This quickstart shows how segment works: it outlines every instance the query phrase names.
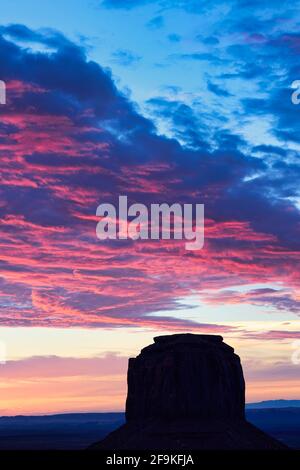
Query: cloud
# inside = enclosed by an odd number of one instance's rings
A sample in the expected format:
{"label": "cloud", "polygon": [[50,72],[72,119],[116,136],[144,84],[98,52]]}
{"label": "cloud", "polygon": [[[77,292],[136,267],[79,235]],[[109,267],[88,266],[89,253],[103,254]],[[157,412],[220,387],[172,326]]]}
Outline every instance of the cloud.
{"label": "cloud", "polygon": [[121,49],[119,49],[112,54],[113,60],[116,63],[122,66],[128,67],[136,64],[141,60],[141,56],[138,55],[131,52],[127,50]]}
{"label": "cloud", "polygon": [[149,4],[150,4],[154,2],[155,4],[156,0],[102,0],[102,5],[107,8],[125,9],[128,10],[132,9]]}
{"label": "cloud", "polygon": [[188,2],[185,0],[103,0],[101,5],[107,8],[123,9],[128,10],[135,8],[141,7],[145,5],[152,4],[160,6],[161,8],[168,9],[177,8],[185,10],[189,12],[196,13],[200,14],[208,9],[210,9],[215,2],[213,4],[209,2],[205,4],[200,3],[198,0],[189,0]]}
{"label": "cloud", "polygon": [[[63,34],[56,30],[51,28],[42,28],[36,31],[31,30],[27,26],[20,24],[8,24],[10,25],[0,27],[0,33],[13,39],[25,42],[32,43],[38,43],[43,44],[47,46],[55,48],[62,47],[74,47],[74,44],[66,38]],[[75,47],[78,49],[78,46]]]}
{"label": "cloud", "polygon": [[164,17],[160,15],[153,17],[147,24],[147,26],[150,30],[154,30],[161,29],[164,25]]}
{"label": "cloud", "polygon": [[[1,288],[2,325],[70,327],[85,326],[118,328],[124,326],[154,328],[158,330],[222,332],[233,331],[229,326],[192,321],[180,316],[183,308],[177,299],[210,288],[218,290],[234,285],[255,282],[280,282],[286,290],[280,299],[275,291],[252,296],[247,300],[257,305],[259,301],[285,311],[297,307],[299,276],[299,212],[289,198],[296,195],[298,166],[289,154],[263,148],[251,152],[239,134],[208,125],[211,117],[200,102],[201,113],[196,113],[194,103],[190,105],[179,99],[154,98],[149,102],[155,115],[169,123],[174,132],[172,139],[158,132],[154,122],[140,113],[135,103],[118,90],[110,72],[88,58],[85,49],[57,34],[51,36],[51,51],[34,51],[19,44],[18,40],[37,40],[49,45],[49,32],[33,31],[19,26],[2,30],[0,41],[0,76],[7,82],[8,106],[1,107],[0,148],[2,181],[0,210],[1,238]],[[204,250],[193,253],[184,251],[184,241],[179,240],[98,242],[95,234],[97,206],[102,202],[117,203],[119,194],[128,194],[129,203],[204,203],[206,208],[206,241]],[[244,105],[250,111],[258,108],[258,103],[245,101]],[[267,151],[271,154],[267,159],[258,158],[257,151]],[[163,313],[172,310],[173,317]]]}
{"label": "cloud", "polygon": [[179,35],[175,33],[172,33],[168,35],[168,38],[170,42],[175,43],[179,43],[181,41],[182,37]]}
{"label": "cloud", "polygon": [[[235,291],[230,289],[226,289],[221,292],[215,292],[209,293],[203,297],[208,303],[217,304],[238,304],[242,305],[243,303],[260,306],[261,307],[268,307],[273,306],[278,311],[287,311],[299,314],[300,312],[300,301],[297,296],[293,295],[293,292],[287,289],[259,288],[261,289],[255,289],[244,292]],[[278,334],[282,334],[285,332],[278,332]],[[289,332],[287,332],[287,337],[289,336]]]}
{"label": "cloud", "polygon": [[128,358],[112,354],[108,354],[102,357],[80,358],[52,356],[37,356],[19,360],[9,361],[0,366],[1,374],[6,385],[0,389],[0,398],[2,405],[0,411],[1,415],[32,414],[50,413],[123,410],[126,393],[126,375]]}
{"label": "cloud", "polygon": [[36,356],[24,359],[7,361],[1,368],[1,375],[7,380],[12,378],[16,380],[25,379],[38,378],[36,379],[80,376],[106,376],[121,375],[126,376],[128,361],[127,357],[120,356],[113,354],[107,354],[101,357],[80,358],[53,356]]}
{"label": "cloud", "polygon": [[181,60],[185,60],[205,62],[209,62],[215,65],[222,65],[226,62],[222,59],[216,55],[208,52],[192,52],[194,53],[189,53],[173,54],[170,58]]}
{"label": "cloud", "polygon": [[214,46],[218,45],[220,41],[219,40],[217,37],[213,36],[204,37],[200,34],[199,33],[196,37],[196,40],[203,43],[204,44],[210,46]]}
{"label": "cloud", "polygon": [[229,97],[233,95],[226,90],[220,87],[216,84],[211,82],[212,81],[208,81],[207,86],[209,91],[210,91],[218,96],[225,97]]}

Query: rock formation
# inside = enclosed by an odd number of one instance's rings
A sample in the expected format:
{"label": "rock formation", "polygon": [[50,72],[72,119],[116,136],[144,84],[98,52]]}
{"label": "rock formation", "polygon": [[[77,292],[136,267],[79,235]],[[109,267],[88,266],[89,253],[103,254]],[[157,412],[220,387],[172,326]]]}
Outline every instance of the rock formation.
{"label": "rock formation", "polygon": [[213,335],[176,334],[154,338],[154,344],[144,348],[136,358],[129,359],[128,376],[128,394],[126,404],[126,424],[106,437],[103,441],[91,447],[95,449],[113,449],[117,450],[128,449],[162,450],[207,449],[280,449],[284,446],[253,426],[245,420],[245,384],[240,359],[234,352],[233,348],[224,343],[222,337]]}

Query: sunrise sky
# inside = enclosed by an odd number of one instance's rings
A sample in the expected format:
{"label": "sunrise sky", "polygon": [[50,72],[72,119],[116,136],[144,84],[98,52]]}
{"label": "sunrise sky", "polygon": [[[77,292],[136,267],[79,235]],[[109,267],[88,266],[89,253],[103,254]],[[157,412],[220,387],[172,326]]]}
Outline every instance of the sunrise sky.
{"label": "sunrise sky", "polygon": [[[0,291],[0,415],[35,414],[75,411],[111,411],[125,408],[127,360],[159,334],[190,332],[221,334],[242,358],[247,385],[247,401],[300,397],[299,364],[292,360],[300,330],[300,196],[299,191],[300,107],[291,103],[291,83],[300,78],[299,2],[240,0],[218,1],[146,0],[1,0],[0,79],[6,83],[7,105],[0,105]],[[127,195],[130,203],[205,203],[205,248],[198,252],[185,251],[184,240],[99,241],[96,236],[96,207],[103,202],[116,204],[119,195]]]}

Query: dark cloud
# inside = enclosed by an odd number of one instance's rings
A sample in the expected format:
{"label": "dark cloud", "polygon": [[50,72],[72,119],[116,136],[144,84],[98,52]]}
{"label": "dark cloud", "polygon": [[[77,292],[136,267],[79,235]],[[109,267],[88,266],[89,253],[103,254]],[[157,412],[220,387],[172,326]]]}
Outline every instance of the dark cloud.
{"label": "dark cloud", "polygon": [[64,46],[73,48],[75,46],[77,50],[79,46],[76,46],[72,43],[61,33],[53,29],[49,28],[42,28],[36,31],[33,31],[24,25],[20,24],[11,24],[9,25],[0,27],[0,33],[9,37],[13,39],[25,42],[32,43],[38,43],[43,44],[47,46],[55,48],[64,47]]}
{"label": "dark cloud", "polygon": [[208,90],[217,95],[223,97],[229,97],[233,95],[226,90],[227,89],[222,88],[216,84],[210,81],[209,80],[207,84]]}

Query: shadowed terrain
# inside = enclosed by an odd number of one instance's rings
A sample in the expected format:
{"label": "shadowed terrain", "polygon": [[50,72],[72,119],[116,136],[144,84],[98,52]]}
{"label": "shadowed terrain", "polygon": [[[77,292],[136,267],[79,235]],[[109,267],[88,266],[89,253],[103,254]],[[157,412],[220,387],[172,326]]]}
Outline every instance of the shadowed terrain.
{"label": "shadowed terrain", "polygon": [[[65,414],[46,416],[27,416],[5,417],[0,418],[0,450],[11,449],[67,449],[84,449],[113,431],[125,422],[125,413],[83,413],[81,414]],[[290,447],[300,449],[300,408],[276,408],[274,409],[246,409],[247,420],[253,424]]]}

